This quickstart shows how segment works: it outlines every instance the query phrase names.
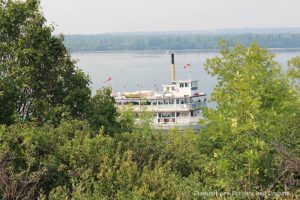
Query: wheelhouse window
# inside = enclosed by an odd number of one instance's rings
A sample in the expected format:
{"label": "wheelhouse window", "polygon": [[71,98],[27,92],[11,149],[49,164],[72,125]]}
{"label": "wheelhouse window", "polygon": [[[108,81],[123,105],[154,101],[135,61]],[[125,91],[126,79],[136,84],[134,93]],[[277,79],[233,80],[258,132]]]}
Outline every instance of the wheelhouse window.
{"label": "wheelhouse window", "polygon": [[197,90],[198,89],[197,86],[197,82],[195,81],[194,80],[191,84],[191,89],[193,90]]}

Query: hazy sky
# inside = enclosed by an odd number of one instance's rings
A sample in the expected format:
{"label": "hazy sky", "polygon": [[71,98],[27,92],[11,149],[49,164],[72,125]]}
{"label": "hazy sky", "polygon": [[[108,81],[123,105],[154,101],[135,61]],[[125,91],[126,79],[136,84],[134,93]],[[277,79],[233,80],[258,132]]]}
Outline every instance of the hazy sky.
{"label": "hazy sky", "polygon": [[253,27],[257,28],[280,27],[300,27],[300,0],[41,0],[43,11],[49,23],[55,22],[56,28],[56,33],[73,34],[92,34],[112,32],[130,32],[153,31],[167,31],[174,30],[178,31],[193,30],[205,30]]}

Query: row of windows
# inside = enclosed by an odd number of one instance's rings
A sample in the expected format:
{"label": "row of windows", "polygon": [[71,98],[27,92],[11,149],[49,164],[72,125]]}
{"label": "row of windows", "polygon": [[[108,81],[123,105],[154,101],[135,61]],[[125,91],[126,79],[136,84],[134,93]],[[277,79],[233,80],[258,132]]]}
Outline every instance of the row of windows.
{"label": "row of windows", "polygon": [[186,112],[184,113],[180,113],[178,112],[176,113],[158,113],[158,117],[175,117],[175,114],[176,114],[176,117],[184,116],[188,116],[190,114]]}
{"label": "row of windows", "polygon": [[[116,105],[126,105],[130,104],[135,105],[158,105],[174,105],[175,101],[175,100],[171,99],[167,100],[163,100],[153,101],[125,101],[123,102],[117,101]],[[178,104],[196,103],[200,103],[202,102],[201,99],[189,101],[188,99],[176,99],[176,100],[176,104],[180,105]],[[206,101],[206,97],[204,100],[204,104]]]}
{"label": "row of windows", "polygon": [[[191,85],[188,83],[180,83],[179,86],[181,88],[189,87]],[[169,90],[174,91],[175,89],[175,87],[166,87],[166,91],[171,91]],[[193,82],[193,84],[192,82],[193,88],[197,88],[197,86],[196,82]]]}
{"label": "row of windows", "polygon": [[[176,114],[176,117],[182,117],[189,116],[191,114],[191,116],[197,116],[197,115],[195,112],[194,115],[192,111],[191,113],[188,112],[181,113],[177,112],[175,113],[158,113],[158,114],[155,113],[151,116],[156,117],[157,117],[157,114],[160,119],[161,118],[166,118],[175,117]],[[135,117],[138,118],[140,115],[140,113],[135,113]]]}
{"label": "row of windows", "polygon": [[175,87],[168,87],[167,86],[166,91],[171,91],[169,90],[174,91],[175,91]]}
{"label": "row of windows", "polygon": [[[158,117],[165,117],[163,118],[168,117],[175,117],[175,113],[176,115],[176,117],[180,117],[189,116],[189,115],[193,117],[193,116],[197,116],[199,115],[199,111],[190,111],[192,112],[188,112],[180,113],[179,112],[173,113],[158,113]],[[154,116],[155,118],[155,115]]]}
{"label": "row of windows", "polygon": [[186,87],[189,87],[189,83],[181,83],[179,84],[180,88]]}

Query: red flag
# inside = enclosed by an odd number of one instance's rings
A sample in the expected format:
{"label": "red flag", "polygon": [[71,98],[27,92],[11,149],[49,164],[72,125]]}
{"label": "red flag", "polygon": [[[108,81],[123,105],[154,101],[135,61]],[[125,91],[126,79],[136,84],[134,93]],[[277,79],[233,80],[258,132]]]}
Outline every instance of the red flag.
{"label": "red flag", "polygon": [[112,80],[112,77],[110,76],[103,82],[106,83]]}
{"label": "red flag", "polygon": [[184,69],[186,69],[190,68],[191,64],[189,63],[188,63],[184,65]]}

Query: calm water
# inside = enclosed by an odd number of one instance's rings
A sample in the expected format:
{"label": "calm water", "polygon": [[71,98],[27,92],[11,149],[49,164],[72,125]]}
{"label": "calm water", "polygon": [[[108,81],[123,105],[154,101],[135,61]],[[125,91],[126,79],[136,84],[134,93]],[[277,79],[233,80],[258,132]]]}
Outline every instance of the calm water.
{"label": "calm water", "polygon": [[[77,53],[72,53],[73,58],[78,60],[77,65],[90,76],[92,83],[91,87],[94,93],[96,90],[106,85],[104,82],[109,76],[113,77],[111,83],[114,91],[119,91],[123,90],[130,91],[134,91],[138,90],[138,85],[142,85],[142,90],[155,89],[155,83],[160,91],[162,89],[160,85],[170,83],[171,79],[171,72],[170,55],[165,52],[93,52],[83,53],[79,52]],[[188,71],[183,67],[185,63],[189,62],[191,63],[192,79],[199,80],[199,87],[200,91],[209,94],[212,92],[216,82],[216,80],[207,74],[203,68],[206,59],[214,57],[219,54],[216,52],[177,52],[175,55],[176,79],[179,80],[188,79]],[[292,57],[300,55],[300,51],[275,51],[272,53],[276,53],[276,61],[280,63],[283,67],[283,69],[287,69],[287,61]]]}

